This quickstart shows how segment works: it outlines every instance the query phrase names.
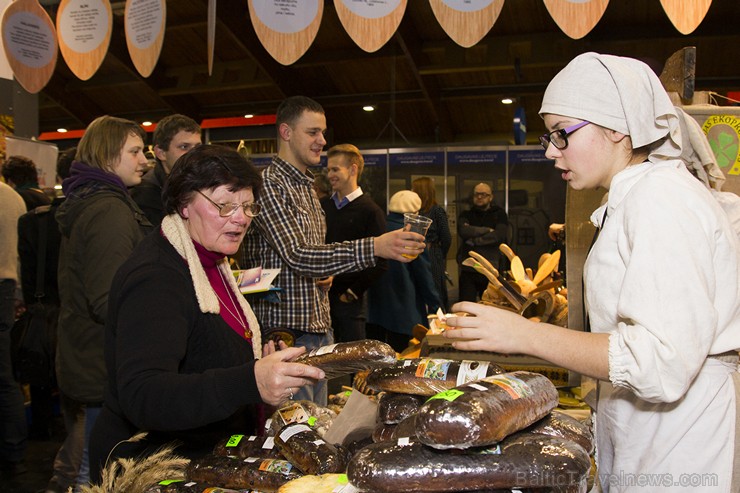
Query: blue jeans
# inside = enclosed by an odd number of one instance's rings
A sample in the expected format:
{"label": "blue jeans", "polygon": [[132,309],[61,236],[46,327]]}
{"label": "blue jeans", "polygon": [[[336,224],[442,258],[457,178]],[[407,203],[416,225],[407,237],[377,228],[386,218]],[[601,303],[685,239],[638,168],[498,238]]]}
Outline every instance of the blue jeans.
{"label": "blue jeans", "polygon": [[67,487],[76,485],[84,451],[85,425],[85,409],[82,404],[60,393],[61,408],[64,420],[65,429],[67,434],[54,459],[52,480],[62,487],[63,491],[67,491]]}
{"label": "blue jeans", "polygon": [[20,462],[23,458],[25,452],[28,427],[25,411],[23,394],[20,386],[13,376],[11,356],[11,329],[13,325],[15,316],[15,292],[16,282],[11,279],[2,279],[0,283],[0,459],[10,462]]}
{"label": "blue jeans", "polygon": [[76,483],[75,493],[79,493],[80,487],[89,485],[90,481],[89,447],[90,437],[94,425],[103,407],[84,406],[84,446],[78,475]]}
{"label": "blue jeans", "polygon": [[[313,386],[304,386],[294,393],[293,400],[310,400],[321,406],[327,406],[328,397],[327,380],[322,380]],[[295,342],[295,347],[305,346],[308,353],[313,349],[324,346],[329,345],[333,343],[333,334],[331,330],[329,332],[317,334],[312,333],[300,332]]]}

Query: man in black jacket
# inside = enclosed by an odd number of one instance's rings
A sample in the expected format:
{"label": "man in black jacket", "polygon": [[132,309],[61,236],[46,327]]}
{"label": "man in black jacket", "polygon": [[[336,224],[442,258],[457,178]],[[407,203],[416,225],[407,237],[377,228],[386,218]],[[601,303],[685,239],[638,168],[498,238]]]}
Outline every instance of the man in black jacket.
{"label": "man in black jacket", "polygon": [[458,219],[458,233],[461,238],[457,259],[460,264],[459,295],[459,301],[477,301],[485,290],[488,283],[486,277],[476,272],[471,267],[463,266],[462,262],[468,257],[471,250],[481,254],[495,266],[499,266],[500,253],[498,248],[500,244],[506,242],[508,229],[508,218],[506,212],[494,203],[492,189],[487,183],[479,183],[474,188],[472,194],[472,207],[468,210],[461,213]]}
{"label": "man in black jacket", "polygon": [[[376,203],[359,187],[358,182],[364,166],[364,160],[359,150],[352,144],[340,144],[327,150],[328,166],[328,178],[333,191],[332,196],[321,199],[321,204],[326,216],[327,229],[326,242],[331,243],[383,235],[386,228],[385,215]],[[365,292],[373,282],[379,278],[387,268],[386,260],[379,260],[376,266],[357,272],[341,274],[334,277],[329,293],[330,311],[335,342],[346,342],[364,339],[367,311]]]}
{"label": "man in black jacket", "polygon": [[2,167],[2,175],[8,185],[10,185],[23,199],[26,205],[27,211],[31,211],[37,207],[51,204],[51,198],[43,191],[39,188],[38,179],[38,172],[34,161],[24,156],[15,155],[8,157]]}
{"label": "man in black jacket", "polygon": [[166,117],[159,121],[153,135],[153,151],[157,160],[156,166],[143,177],[141,183],[132,189],[131,194],[134,200],[140,207],[154,227],[158,228],[165,214],[161,195],[164,183],[177,159],[194,147],[201,145],[201,128],[195,121],[188,117],[180,114],[175,114]]}
{"label": "man in black jacket", "polygon": [[[61,235],[55,216],[56,211],[64,200],[64,196],[58,196],[47,206],[39,207],[23,215],[18,222],[19,250],[23,297],[27,306],[35,302],[38,251],[40,231],[39,225],[42,220],[46,230],[46,252],[43,297],[41,301],[46,307],[47,314],[58,316],[60,302],[57,281],[57,275]],[[59,399],[67,434],[54,459],[52,476],[44,493],[57,493],[66,492],[69,487],[74,487],[82,458],[84,443],[84,424],[80,417],[82,412],[81,403],[60,393]],[[55,379],[50,376],[50,380],[47,384],[37,383],[30,384],[32,424],[29,436],[39,438],[50,435],[53,403],[52,392],[56,385]],[[70,175],[70,168],[75,156],[76,148],[72,147],[59,154],[56,171],[58,184]],[[50,344],[50,363],[52,371],[54,366],[55,336],[46,342]],[[54,320],[49,335],[56,335],[56,320]]]}

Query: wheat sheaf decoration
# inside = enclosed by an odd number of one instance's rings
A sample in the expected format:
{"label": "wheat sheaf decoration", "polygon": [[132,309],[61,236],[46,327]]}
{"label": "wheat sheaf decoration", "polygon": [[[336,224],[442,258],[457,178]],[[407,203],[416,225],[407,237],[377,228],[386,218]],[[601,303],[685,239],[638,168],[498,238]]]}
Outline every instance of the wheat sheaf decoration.
{"label": "wheat sheaf decoration", "polygon": [[[190,460],[175,454],[174,450],[177,444],[169,444],[157,450],[154,454],[133,459],[122,458],[107,462],[106,466],[102,471],[100,484],[81,487],[81,493],[140,493],[146,491],[164,479],[173,480],[185,480],[185,469]],[[140,433],[125,441],[134,442],[142,440],[147,433]]]}

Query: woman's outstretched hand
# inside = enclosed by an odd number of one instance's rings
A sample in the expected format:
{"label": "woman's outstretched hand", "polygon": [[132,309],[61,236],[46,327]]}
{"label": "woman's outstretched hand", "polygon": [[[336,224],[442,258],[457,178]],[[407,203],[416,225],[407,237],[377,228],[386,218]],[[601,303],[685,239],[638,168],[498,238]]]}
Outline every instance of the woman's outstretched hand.
{"label": "woman's outstretched hand", "polygon": [[291,362],[305,352],[305,347],[288,347],[281,341],[279,347],[275,347],[275,342],[271,341],[264,345],[263,357],[255,363],[255,377],[260,395],[264,402],[271,405],[276,405],[292,396],[301,386],[314,384],[319,380],[325,378],[325,374],[321,369],[300,363]]}

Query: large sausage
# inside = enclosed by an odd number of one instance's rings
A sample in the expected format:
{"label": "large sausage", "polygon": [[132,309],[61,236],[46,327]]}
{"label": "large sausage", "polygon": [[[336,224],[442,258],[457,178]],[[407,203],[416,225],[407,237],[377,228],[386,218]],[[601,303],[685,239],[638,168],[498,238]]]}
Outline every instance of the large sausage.
{"label": "large sausage", "polygon": [[220,441],[214,447],[213,454],[219,456],[229,456],[239,458],[255,457],[266,458],[284,458],[279,451],[274,445],[274,438],[262,436],[231,435],[231,436]]}
{"label": "large sausage", "polygon": [[327,379],[354,373],[365,370],[373,369],[391,365],[397,361],[397,354],[390,345],[376,340],[367,339],[363,340],[334,344],[314,349],[296,359],[295,361],[320,368],[325,372]]}
{"label": "large sausage", "polygon": [[525,432],[559,437],[573,441],[577,443],[586,450],[589,454],[593,453],[595,447],[593,434],[588,426],[575,418],[565,413],[557,411],[553,411],[548,415],[522,431]]}
{"label": "large sausage", "polygon": [[409,394],[399,394],[387,392],[382,394],[378,402],[378,420],[383,423],[388,424],[395,424],[399,423],[409,416],[417,413],[424,401],[423,397]]}
{"label": "large sausage", "polygon": [[419,414],[415,414],[408,417],[396,425],[395,429],[393,431],[391,439],[393,441],[397,441],[403,439],[408,439],[412,441],[418,441],[418,438],[416,436],[416,419]]}
{"label": "large sausage", "polygon": [[381,391],[424,396],[432,396],[440,392],[489,376],[504,373],[504,369],[494,363],[483,361],[458,361],[442,359],[423,358],[417,359],[402,360],[392,366],[371,371],[366,378],[366,385],[376,392]]}
{"label": "large sausage", "polygon": [[324,441],[318,433],[305,424],[301,423],[294,423],[284,426],[275,438],[275,444],[282,454],[305,474],[315,475],[319,474],[344,472],[347,464],[348,458],[344,450]]}
{"label": "large sausage", "polygon": [[260,493],[250,489],[241,489],[237,490],[231,489],[226,489],[221,487],[204,484],[191,481],[162,481],[156,486],[147,489],[144,493]]}
{"label": "large sausage", "polygon": [[191,461],[186,470],[186,476],[189,480],[207,484],[214,484],[222,487],[236,489],[252,489],[268,493],[276,492],[280,486],[303,475],[289,461],[276,459],[262,459],[254,458],[240,459],[209,455],[198,459]]}
{"label": "large sausage", "polygon": [[558,405],[558,393],[551,381],[540,374],[523,371],[518,371],[485,378],[436,395],[429,399],[420,409],[416,419],[416,435],[422,443],[438,449],[476,447],[494,444],[511,434],[523,429],[544,417]]}
{"label": "large sausage", "polygon": [[463,451],[436,450],[417,442],[402,444],[391,442],[378,443],[367,446],[354,456],[348,465],[347,474],[351,484],[363,491],[379,493],[412,492],[450,492],[517,488],[537,488],[578,489],[585,486],[590,464],[589,454],[575,443],[561,438],[529,434],[519,434],[505,440],[492,449],[471,449]]}

